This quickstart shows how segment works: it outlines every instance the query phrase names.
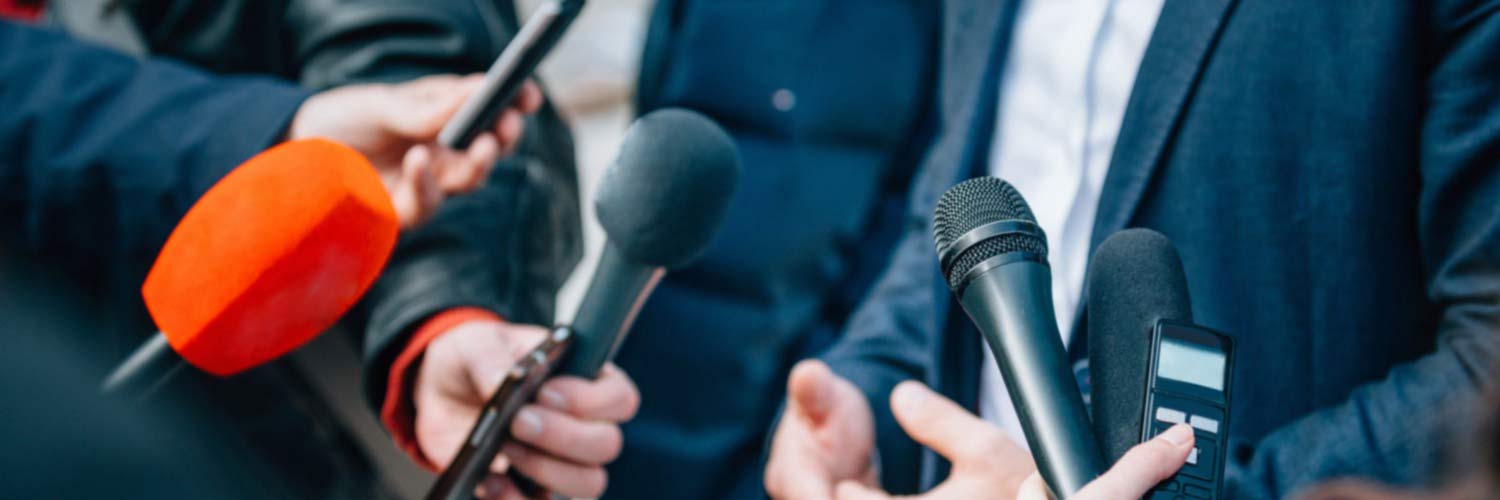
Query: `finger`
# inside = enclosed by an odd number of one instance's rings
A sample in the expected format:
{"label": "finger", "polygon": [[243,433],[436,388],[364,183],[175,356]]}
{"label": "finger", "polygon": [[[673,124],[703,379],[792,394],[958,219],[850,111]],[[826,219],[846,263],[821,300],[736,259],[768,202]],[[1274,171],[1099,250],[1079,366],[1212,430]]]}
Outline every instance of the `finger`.
{"label": "finger", "polygon": [[834,375],[824,362],[816,360],[807,360],[798,363],[793,369],[788,379],[789,403],[793,411],[808,418],[813,425],[822,424],[834,406]]}
{"label": "finger", "polygon": [[494,134],[498,137],[501,146],[500,153],[503,157],[512,154],[524,135],[525,121],[524,116],[514,109],[502,112],[496,120]]}
{"label": "finger", "polygon": [[763,480],[765,489],[771,497],[781,499],[814,500],[831,499],[835,481],[828,469],[818,461],[810,423],[803,419],[783,418],[777,428],[772,440],[772,449],[766,465]]}
{"label": "finger", "polygon": [[1153,487],[1169,477],[1181,468],[1193,447],[1194,440],[1192,427],[1186,424],[1176,424],[1171,428],[1148,441],[1132,448],[1111,468],[1080,491],[1078,495],[1099,498],[1139,498]]}
{"label": "finger", "polygon": [[634,417],[640,405],[639,392],[633,381],[620,369],[610,362],[601,371],[598,379],[592,380],[571,376],[560,376],[546,382],[538,392],[538,401],[550,408],[587,420],[623,423]]}
{"label": "finger", "polygon": [[477,488],[476,495],[479,498],[489,500],[527,500],[523,494],[507,479],[502,475],[490,475],[485,478]]}
{"label": "finger", "polygon": [[[461,449],[470,431],[476,424],[482,408],[476,403],[466,403],[444,398],[426,397],[417,408],[414,422],[418,445],[423,455],[434,465],[440,468],[448,467]],[[509,460],[503,455],[497,455],[489,466],[489,470],[498,473],[504,473],[509,467]],[[419,394],[414,397],[424,397]]]}
{"label": "finger", "polygon": [[558,411],[534,405],[527,405],[520,410],[511,424],[511,432],[514,438],[530,447],[562,459],[585,465],[604,465],[614,460],[621,451],[623,438],[619,427],[612,423],[582,420]]}
{"label": "finger", "polygon": [[892,497],[880,491],[854,481],[846,481],[841,482],[837,487],[834,497],[837,500],[890,500]]}
{"label": "finger", "polygon": [[472,191],[481,185],[500,156],[500,147],[495,137],[489,133],[483,133],[476,137],[469,148],[460,154],[452,155],[449,163],[443,166],[440,184],[443,192],[450,194]]}
{"label": "finger", "polygon": [[533,80],[528,80],[522,86],[515,97],[513,107],[526,114],[532,114],[537,112],[540,108],[543,102],[543,95],[539,86]]}
{"label": "finger", "polygon": [[424,191],[428,188],[422,184],[430,174],[432,152],[429,148],[420,145],[409,149],[403,158],[401,172],[394,185],[390,187],[393,206],[396,212],[402,228],[407,228],[420,223],[423,216]]}
{"label": "finger", "polygon": [[536,347],[546,337],[546,330],[532,325],[521,325],[505,324],[497,327],[492,323],[476,323],[472,326],[486,330],[474,334],[481,340],[471,343],[463,352],[463,360],[474,394],[480,397],[479,403],[483,403],[496,391],[510,369],[515,365],[514,361]]}
{"label": "finger", "polygon": [[1009,458],[1025,459],[1025,454],[997,429],[971,414],[960,406],[917,382],[907,381],[899,384],[892,392],[891,403],[894,415],[900,425],[914,440],[927,446],[955,463],[1005,463]]}
{"label": "finger", "polygon": [[523,445],[515,444],[506,444],[501,451],[508,456],[516,469],[548,490],[560,495],[573,498],[595,498],[601,496],[607,484],[607,475],[602,467],[593,467],[580,465],[557,459]]}
{"label": "finger", "polygon": [[1049,494],[1039,474],[1033,473],[1024,480],[1020,486],[1016,499],[1019,500],[1050,500]]}
{"label": "finger", "polygon": [[417,194],[416,211],[415,215],[408,227],[424,222],[429,219],[446,198],[439,184],[436,169],[430,165],[419,170],[414,181],[414,190]]}
{"label": "finger", "polygon": [[451,75],[434,75],[394,86],[395,91],[393,95],[396,105],[387,106],[383,121],[386,128],[405,138],[424,141],[434,138],[458,110],[466,99],[480,84],[481,78],[477,76],[456,77]]}

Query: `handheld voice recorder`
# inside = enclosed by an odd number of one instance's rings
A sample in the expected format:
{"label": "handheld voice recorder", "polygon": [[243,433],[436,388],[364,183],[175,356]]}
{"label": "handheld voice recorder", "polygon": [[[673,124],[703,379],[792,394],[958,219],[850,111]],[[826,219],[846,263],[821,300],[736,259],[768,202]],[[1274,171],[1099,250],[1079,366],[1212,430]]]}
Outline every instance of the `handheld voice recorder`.
{"label": "handheld voice recorder", "polygon": [[1178,423],[1190,424],[1194,430],[1194,447],[1183,467],[1173,476],[1155,487],[1147,499],[1220,499],[1228,426],[1234,353],[1232,338],[1225,335],[1196,325],[1163,320],[1158,322],[1152,335],[1149,370],[1145,392],[1145,412],[1141,440],[1145,442]]}

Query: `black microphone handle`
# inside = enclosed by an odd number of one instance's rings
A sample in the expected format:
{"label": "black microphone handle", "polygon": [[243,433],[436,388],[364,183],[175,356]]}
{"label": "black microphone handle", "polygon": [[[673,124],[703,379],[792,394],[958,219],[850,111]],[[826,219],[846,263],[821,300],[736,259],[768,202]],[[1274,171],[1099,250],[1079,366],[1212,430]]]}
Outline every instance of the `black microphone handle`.
{"label": "black microphone handle", "polygon": [[[571,326],[559,326],[554,332],[554,342],[560,343],[556,350],[562,351],[555,363],[528,363],[537,366],[519,373],[512,373],[491,398],[486,410],[475,424],[459,453],[430,488],[426,498],[430,500],[470,500],[478,483],[487,475],[488,467],[507,439],[511,420],[520,406],[530,401],[545,378],[560,374],[594,378],[615,353],[639,310],[665,272],[664,268],[640,263],[626,257],[613,243],[606,241],[602,254]],[[507,474],[525,497],[536,498],[542,489],[512,467]],[[524,358],[517,366],[529,365]]]}
{"label": "black microphone handle", "polygon": [[571,325],[576,335],[574,342],[560,363],[560,374],[594,378],[618,350],[641,307],[665,273],[664,267],[640,263],[625,256],[613,242],[606,241],[600,260]]}
{"label": "black microphone handle", "polygon": [[158,332],[136,349],[132,354],[107,376],[100,389],[102,394],[111,395],[129,395],[137,400],[145,398],[166,382],[186,365],[185,361],[173,350],[165,335]]}
{"label": "black microphone handle", "polygon": [[1004,263],[980,273],[969,282],[961,298],[962,305],[982,334],[995,356],[1039,471],[1055,498],[1069,498],[1104,471],[1105,467],[1063,346],[1053,312],[1050,268],[1044,264],[1028,260]]}

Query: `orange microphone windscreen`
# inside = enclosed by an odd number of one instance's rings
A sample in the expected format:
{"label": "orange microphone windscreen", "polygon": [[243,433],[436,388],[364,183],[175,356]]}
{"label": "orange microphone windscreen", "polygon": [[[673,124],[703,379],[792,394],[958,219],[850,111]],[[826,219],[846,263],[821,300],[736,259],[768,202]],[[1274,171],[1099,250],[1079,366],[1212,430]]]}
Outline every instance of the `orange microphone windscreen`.
{"label": "orange microphone windscreen", "polygon": [[260,153],[226,175],[197,201],[170,235],[143,285],[142,293],[149,312],[173,349],[194,367],[225,377],[264,363],[294,349],[333,325],[375,280],[394,247],[399,225],[389,197],[372,166],[359,152],[329,140],[311,139],[287,142]]}

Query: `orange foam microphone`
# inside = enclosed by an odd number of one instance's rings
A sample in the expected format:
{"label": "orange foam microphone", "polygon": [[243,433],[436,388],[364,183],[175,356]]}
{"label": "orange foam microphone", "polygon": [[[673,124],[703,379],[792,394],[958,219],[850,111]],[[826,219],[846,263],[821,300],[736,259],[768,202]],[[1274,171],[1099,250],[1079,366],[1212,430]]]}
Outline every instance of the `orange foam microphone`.
{"label": "orange foam microphone", "polygon": [[389,197],[371,164],[357,151],[327,139],[308,139],[284,143],[254,156],[211,187],[184,216],[165,243],[142,287],[143,299],[160,333],[144,343],[104,381],[103,392],[144,396],[181,368],[183,362],[217,376],[230,376],[269,361],[299,347],[333,325],[374,282],[392,252],[398,232],[398,220]]}

